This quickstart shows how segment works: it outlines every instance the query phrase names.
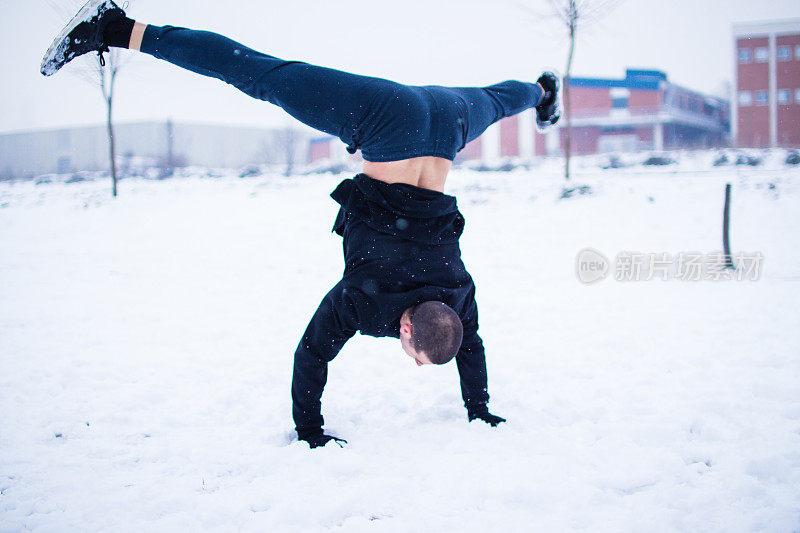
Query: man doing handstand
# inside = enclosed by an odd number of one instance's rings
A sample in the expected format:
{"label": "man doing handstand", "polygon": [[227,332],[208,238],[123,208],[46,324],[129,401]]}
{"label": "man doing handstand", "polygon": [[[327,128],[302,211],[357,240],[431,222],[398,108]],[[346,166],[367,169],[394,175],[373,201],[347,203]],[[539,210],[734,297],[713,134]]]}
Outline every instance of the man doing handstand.
{"label": "man doing handstand", "polygon": [[45,55],[40,72],[50,76],[74,58],[92,51],[101,55],[112,46],[140,51],[202,75],[218,78],[251,96],[276,104],[302,123],[343,140],[351,154],[360,149],[364,162],[361,174],[343,181],[330,196],[341,206],[333,230],[343,237],[345,267],[342,279],[327,293],[313,316],[295,352],[291,392],[296,433],[313,448],[342,440],[324,433],[321,400],[329,363],[356,332],[371,336],[400,338],[402,348],[418,365],[443,364],[455,358],[468,421],[479,419],[493,426],[506,420],[489,413],[485,351],[479,334],[475,286],[460,257],[459,239],[465,224],[454,197],[443,193],[446,177],[456,153],[500,119],[535,107],[540,129],[556,123],[560,116],[558,78],[550,72],[542,75],[536,84],[512,80],[485,87],[407,86],[384,79],[362,76],[296,61],[285,61],[256,51],[215,33],[170,26],[145,25],[129,18],[112,0],[90,0],[63,30]]}

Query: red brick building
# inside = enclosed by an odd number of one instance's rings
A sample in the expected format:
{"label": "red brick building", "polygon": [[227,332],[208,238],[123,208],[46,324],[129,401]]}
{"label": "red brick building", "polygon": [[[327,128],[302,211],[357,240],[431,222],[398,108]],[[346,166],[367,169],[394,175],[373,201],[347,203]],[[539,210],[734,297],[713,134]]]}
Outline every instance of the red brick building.
{"label": "red brick building", "polygon": [[736,75],[735,92],[736,97],[733,103],[733,127],[736,144],[743,147],[800,147],[800,18],[783,21],[739,24],[734,25]]}
{"label": "red brick building", "polygon": [[[729,141],[730,121],[730,105],[726,100],[696,92],[669,82],[665,73],[659,71],[627,69],[624,79],[588,78],[575,77],[570,80],[572,116],[572,153],[577,155],[610,152],[627,152],[639,150],[661,150],[681,148],[701,148],[727,145]],[[532,119],[523,114],[500,121],[500,148],[498,156],[525,156],[524,135],[519,130],[532,126]],[[530,136],[534,155],[555,155],[563,152],[564,128],[553,129],[546,137],[537,133]],[[484,148],[483,155],[488,156]]]}
{"label": "red brick building", "polygon": [[308,160],[312,162],[320,160],[330,159],[332,156],[332,145],[333,137],[318,137],[310,140],[309,145]]}

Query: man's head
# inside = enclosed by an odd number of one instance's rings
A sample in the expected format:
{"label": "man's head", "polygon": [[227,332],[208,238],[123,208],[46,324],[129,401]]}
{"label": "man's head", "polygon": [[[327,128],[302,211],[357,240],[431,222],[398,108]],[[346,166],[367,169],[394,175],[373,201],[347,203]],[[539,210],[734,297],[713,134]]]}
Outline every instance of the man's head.
{"label": "man's head", "polygon": [[405,310],[400,320],[400,338],[403,349],[407,354],[415,359],[418,365],[429,364],[444,364],[451,360],[458,352],[462,343],[463,328],[460,318],[451,308],[442,302],[434,301],[428,301]]}

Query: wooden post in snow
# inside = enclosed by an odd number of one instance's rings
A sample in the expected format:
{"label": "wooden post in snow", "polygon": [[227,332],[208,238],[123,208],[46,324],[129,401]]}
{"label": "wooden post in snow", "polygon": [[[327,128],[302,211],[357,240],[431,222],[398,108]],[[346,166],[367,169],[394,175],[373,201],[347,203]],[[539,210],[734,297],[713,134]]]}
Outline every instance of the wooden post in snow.
{"label": "wooden post in snow", "polygon": [[735,268],[732,258],[729,240],[729,227],[731,192],[731,184],[727,182],[725,189],[725,196],[723,220],[723,246],[725,265],[726,268]]}

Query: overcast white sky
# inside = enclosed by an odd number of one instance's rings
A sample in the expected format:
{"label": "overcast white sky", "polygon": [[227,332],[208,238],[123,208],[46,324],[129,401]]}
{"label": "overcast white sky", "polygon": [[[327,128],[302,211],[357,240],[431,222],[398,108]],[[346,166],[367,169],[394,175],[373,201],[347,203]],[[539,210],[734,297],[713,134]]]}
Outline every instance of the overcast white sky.
{"label": "overcast white sky", "polygon": [[[567,44],[556,19],[540,16],[547,13],[548,0],[153,0],[132,0],[128,15],[145,23],[177,25],[216,31],[269,54],[412,84],[486,85],[507,79],[535,80],[544,68],[564,69]],[[584,30],[577,46],[573,75],[622,77],[626,67],[663,69],[672,81],[693,89],[719,94],[732,78],[733,60],[732,22],[800,17],[799,0],[624,0],[610,15]],[[0,0],[0,131],[103,123],[104,113],[100,92],[73,74],[69,66],[50,79],[37,73],[42,55],[66,20],[55,6],[75,5],[73,0]],[[284,125],[292,122],[278,107],[249,98],[217,80],[202,78],[142,54],[132,59],[119,81],[115,117],[121,121],[154,119],[250,125]]]}

